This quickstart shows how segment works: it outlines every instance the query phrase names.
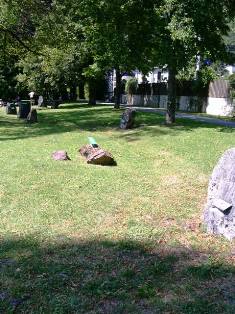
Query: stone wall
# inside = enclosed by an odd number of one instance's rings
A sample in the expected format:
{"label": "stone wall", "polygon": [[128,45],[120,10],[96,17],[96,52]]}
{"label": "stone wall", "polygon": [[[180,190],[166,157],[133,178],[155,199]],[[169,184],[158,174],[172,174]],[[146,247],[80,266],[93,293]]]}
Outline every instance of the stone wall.
{"label": "stone wall", "polygon": [[[177,99],[177,110],[185,111],[190,112],[197,112],[206,113],[211,115],[232,117],[235,113],[235,99],[233,102],[231,98],[200,97],[196,96],[178,96]],[[168,99],[167,95],[133,95],[131,99],[131,104],[132,106],[160,108],[166,109],[167,105],[167,99]],[[122,94],[122,103],[127,105],[127,96]]]}
{"label": "stone wall", "polygon": [[227,116],[229,117],[234,115],[235,113],[235,102],[233,102],[231,98],[220,98],[208,97],[207,105],[206,109],[206,113],[209,114],[214,115]]}
{"label": "stone wall", "polygon": [[[195,86],[195,81],[185,81],[177,82],[176,86],[177,100],[177,110],[192,112],[199,112],[221,116],[233,116],[235,113],[235,98],[234,101],[230,98],[230,86],[228,81],[222,79],[218,79],[199,89]],[[166,109],[167,105],[167,82],[160,82],[162,83],[144,84],[139,84],[136,94],[127,98],[126,94],[122,96],[122,103],[137,106],[141,106]]]}

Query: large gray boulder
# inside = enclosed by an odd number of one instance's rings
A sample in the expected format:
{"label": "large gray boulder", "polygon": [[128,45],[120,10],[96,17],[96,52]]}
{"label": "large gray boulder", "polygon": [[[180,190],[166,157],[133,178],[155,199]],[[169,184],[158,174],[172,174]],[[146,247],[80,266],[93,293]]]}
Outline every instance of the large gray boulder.
{"label": "large gray boulder", "polygon": [[204,221],[206,225],[207,229],[209,233],[222,235],[231,241],[235,236],[235,147],[226,151],[220,159],[218,163],[214,169],[212,175],[210,179],[208,190],[208,196],[207,201],[204,212]]}

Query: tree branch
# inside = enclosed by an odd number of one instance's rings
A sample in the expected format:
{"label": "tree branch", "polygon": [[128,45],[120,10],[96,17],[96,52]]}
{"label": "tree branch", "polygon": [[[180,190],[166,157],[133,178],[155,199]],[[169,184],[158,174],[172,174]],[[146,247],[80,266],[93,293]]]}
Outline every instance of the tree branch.
{"label": "tree branch", "polygon": [[25,43],[22,39],[20,39],[18,35],[11,30],[9,29],[7,29],[2,26],[0,26],[0,32],[8,33],[11,37],[18,41],[18,43],[28,51],[40,56],[40,55],[44,56],[44,54],[38,52],[32,49],[26,44]]}

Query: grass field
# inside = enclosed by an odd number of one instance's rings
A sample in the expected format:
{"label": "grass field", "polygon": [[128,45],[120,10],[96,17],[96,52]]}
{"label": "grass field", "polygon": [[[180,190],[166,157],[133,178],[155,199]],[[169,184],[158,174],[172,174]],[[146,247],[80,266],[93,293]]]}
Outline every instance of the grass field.
{"label": "grass field", "polygon": [[[56,110],[39,110],[39,123],[30,126],[0,109],[0,313],[211,313],[235,313],[235,249],[233,244],[222,238],[209,236],[201,223],[209,176],[218,159],[225,150],[235,146],[234,130],[185,120],[178,120],[176,125],[167,128],[163,123],[164,118],[155,114],[137,113],[137,128],[129,131],[118,130],[120,112],[109,106],[90,107],[80,104],[67,104]],[[113,154],[117,162],[117,167],[89,166],[77,152],[91,134],[101,146]],[[52,161],[52,151],[66,149],[72,161],[63,162]]]}

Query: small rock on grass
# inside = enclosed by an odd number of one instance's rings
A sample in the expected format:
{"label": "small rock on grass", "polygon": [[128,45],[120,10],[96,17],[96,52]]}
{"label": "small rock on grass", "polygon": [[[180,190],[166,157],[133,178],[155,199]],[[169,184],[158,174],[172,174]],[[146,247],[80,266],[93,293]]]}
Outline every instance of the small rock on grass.
{"label": "small rock on grass", "polygon": [[66,151],[56,151],[52,153],[52,158],[55,160],[71,160]]}

